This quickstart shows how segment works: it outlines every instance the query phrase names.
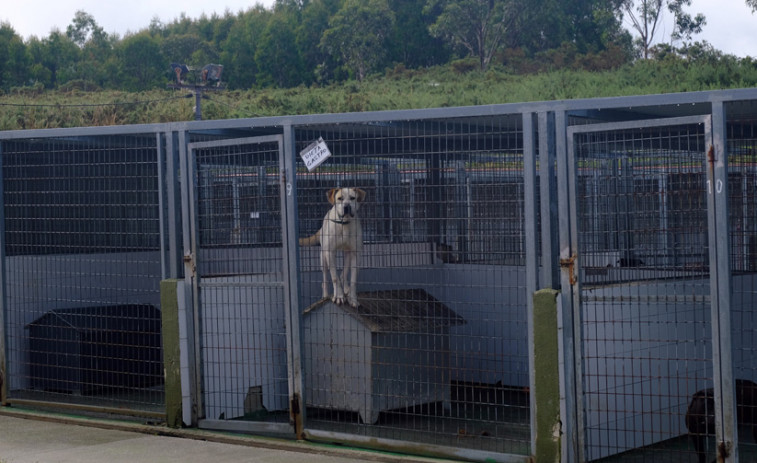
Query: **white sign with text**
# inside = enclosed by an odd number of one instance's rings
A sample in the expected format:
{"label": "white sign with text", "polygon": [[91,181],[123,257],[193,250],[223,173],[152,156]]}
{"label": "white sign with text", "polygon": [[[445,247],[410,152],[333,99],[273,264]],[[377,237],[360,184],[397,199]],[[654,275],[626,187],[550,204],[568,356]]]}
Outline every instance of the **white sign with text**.
{"label": "white sign with text", "polygon": [[323,139],[320,137],[300,152],[300,155],[309,171],[311,171],[317,167],[332,155]]}

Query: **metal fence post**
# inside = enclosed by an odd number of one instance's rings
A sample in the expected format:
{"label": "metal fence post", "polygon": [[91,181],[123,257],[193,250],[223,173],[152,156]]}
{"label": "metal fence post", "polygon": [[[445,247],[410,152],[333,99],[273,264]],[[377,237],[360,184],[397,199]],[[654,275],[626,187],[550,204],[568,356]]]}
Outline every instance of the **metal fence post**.
{"label": "metal fence post", "polygon": [[555,116],[554,112],[539,112],[538,117],[539,149],[539,163],[541,214],[541,265],[540,288],[557,288],[559,280],[558,223],[557,179],[555,171],[556,149]]}
{"label": "metal fence post", "polygon": [[560,345],[562,349],[560,359],[561,418],[563,429],[562,462],[567,463],[575,463],[583,461],[582,416],[582,407],[580,401],[581,362],[580,355],[580,319],[576,314],[580,314],[580,298],[575,263],[578,246],[576,215],[575,192],[575,167],[571,162],[573,141],[567,137],[567,115],[565,111],[555,113],[555,139],[557,166],[557,190],[559,217],[559,233],[562,313],[558,315],[558,329],[562,334]]}
{"label": "metal fence post", "polygon": [[304,437],[305,413],[303,372],[302,367],[302,331],[300,321],[300,275],[298,237],[296,171],[296,133],[293,125],[285,125],[283,132],[283,147],[280,159],[281,179],[282,183],[281,188],[283,244],[285,258],[284,293],[288,357],[290,374],[289,378],[290,417],[294,427],[295,436],[299,439]]}
{"label": "metal fence post", "polygon": [[725,109],[722,101],[713,102],[711,127],[706,132],[708,137],[706,162],[707,182],[707,207],[709,239],[710,288],[713,347],[713,371],[718,461],[729,462],[738,462],[738,453],[732,451],[737,447],[735,401],[734,397],[735,385],[733,377],[731,334],[731,299],[730,250],[728,205],[728,167],[725,138]]}

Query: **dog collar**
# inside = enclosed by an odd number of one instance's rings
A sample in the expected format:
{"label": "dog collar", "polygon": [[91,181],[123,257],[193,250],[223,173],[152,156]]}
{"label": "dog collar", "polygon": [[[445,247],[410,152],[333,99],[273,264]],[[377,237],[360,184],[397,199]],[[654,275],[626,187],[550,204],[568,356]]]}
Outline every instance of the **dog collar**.
{"label": "dog collar", "polygon": [[332,222],[338,224],[345,225],[350,223],[350,221],[339,220],[329,219]]}

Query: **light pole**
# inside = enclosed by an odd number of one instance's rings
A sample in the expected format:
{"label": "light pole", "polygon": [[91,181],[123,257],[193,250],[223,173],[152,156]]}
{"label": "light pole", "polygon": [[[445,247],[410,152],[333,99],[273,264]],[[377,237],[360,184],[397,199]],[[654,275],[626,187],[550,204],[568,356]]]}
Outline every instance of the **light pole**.
{"label": "light pole", "polygon": [[[223,69],[223,65],[213,64],[208,64],[199,70],[199,77],[194,73],[195,69],[184,64],[172,63],[171,67],[176,77],[176,83],[168,84],[168,88],[181,89],[188,89],[192,91],[195,97],[195,106],[194,108],[195,120],[202,120],[201,100],[203,92],[224,90],[226,86],[221,83],[221,76]],[[187,79],[191,74],[193,82],[188,82]]]}

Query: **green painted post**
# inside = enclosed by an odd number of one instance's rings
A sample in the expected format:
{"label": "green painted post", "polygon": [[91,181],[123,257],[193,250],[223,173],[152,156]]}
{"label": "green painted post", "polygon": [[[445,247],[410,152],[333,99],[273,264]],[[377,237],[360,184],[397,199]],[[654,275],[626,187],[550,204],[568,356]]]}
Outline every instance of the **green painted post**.
{"label": "green painted post", "polygon": [[538,463],[559,463],[561,456],[561,434],[559,376],[558,328],[557,319],[558,315],[557,304],[559,291],[548,289],[536,291],[533,296],[534,354],[534,392],[535,397],[536,433],[534,455],[534,461]]}
{"label": "green painted post", "polygon": [[162,327],[163,353],[165,389],[166,422],[169,427],[177,428],[182,426],[182,400],[180,370],[180,355],[177,287],[180,280],[163,280],[160,285],[161,301]]}

